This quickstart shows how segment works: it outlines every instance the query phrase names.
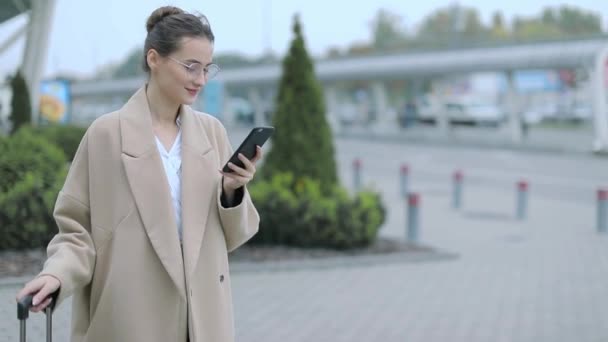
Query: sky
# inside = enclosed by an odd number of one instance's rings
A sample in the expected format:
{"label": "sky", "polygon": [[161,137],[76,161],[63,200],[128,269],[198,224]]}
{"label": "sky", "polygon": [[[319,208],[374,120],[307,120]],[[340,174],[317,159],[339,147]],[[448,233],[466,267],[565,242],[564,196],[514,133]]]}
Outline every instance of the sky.
{"label": "sky", "polygon": [[[105,0],[101,1],[57,0],[55,9],[44,76],[51,77],[61,72],[86,77],[96,72],[101,66],[121,61],[133,49],[143,45],[146,33],[145,22],[150,13],[157,7],[168,4],[180,7],[185,10],[203,13],[208,17],[216,38],[215,53],[236,52],[250,56],[258,56],[269,48],[282,56],[291,40],[291,27],[293,15],[298,12],[302,21],[307,46],[313,55],[322,55],[332,46],[344,48],[354,42],[365,42],[370,40],[370,22],[381,7],[401,16],[405,28],[412,30],[430,13],[438,8],[448,6],[455,1],[429,0],[425,1],[389,0],[336,0],[330,1],[308,0],[226,0],[206,1],[184,0],[171,2],[154,0]],[[588,0],[566,1],[524,0],[495,1],[491,0],[458,1],[458,4],[477,8],[480,12],[483,20],[489,22],[494,11],[501,10],[508,21],[514,16],[530,16],[538,14],[544,7],[567,4],[594,11],[602,15],[604,27],[608,26],[608,1]],[[14,72],[21,62],[26,38],[22,38],[0,56],[0,79]],[[22,15],[0,25],[0,43],[27,21],[26,15]]]}

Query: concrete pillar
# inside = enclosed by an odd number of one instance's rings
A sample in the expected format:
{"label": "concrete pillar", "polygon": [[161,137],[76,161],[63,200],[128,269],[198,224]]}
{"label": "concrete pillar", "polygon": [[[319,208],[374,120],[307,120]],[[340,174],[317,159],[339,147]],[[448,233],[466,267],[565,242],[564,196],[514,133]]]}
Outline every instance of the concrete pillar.
{"label": "concrete pillar", "polygon": [[265,121],[262,96],[261,96],[259,88],[251,87],[248,92],[249,100],[254,110],[254,124],[257,128],[257,126],[263,126],[265,123]]}
{"label": "concrete pillar", "polygon": [[383,122],[387,122],[389,118],[388,113],[389,106],[388,105],[388,97],[385,85],[382,82],[376,81],[371,84],[372,95],[372,99],[375,116],[375,121],[379,123]]}
{"label": "concrete pillar", "polygon": [[0,55],[1,55],[17,41],[21,36],[27,32],[27,22],[24,26],[18,29],[9,36],[2,42],[0,44]]}
{"label": "concrete pillar", "polygon": [[517,92],[514,79],[513,73],[512,69],[506,72],[507,82],[507,87],[506,106],[507,114],[509,118],[511,137],[512,142],[517,143],[521,143],[523,138],[522,125],[522,119],[519,112],[516,100],[517,100]]}
{"label": "concrete pillar", "polygon": [[604,48],[595,58],[594,64],[589,72],[591,83],[592,101],[594,116],[594,131],[595,135],[593,145],[593,150],[596,152],[604,152],[608,151],[608,113],[606,92],[607,80],[606,70],[608,61],[608,48]]}
{"label": "concrete pillar", "polygon": [[450,118],[446,106],[446,93],[445,89],[443,85],[435,85],[433,89],[432,95],[429,99],[429,103],[430,109],[434,112],[435,116],[435,125],[440,135],[445,137],[449,137],[451,132]]}
{"label": "concrete pillar", "polygon": [[326,85],[323,87],[324,93],[326,114],[326,118],[328,123],[334,132],[338,132],[340,129],[339,112],[339,106],[337,92],[335,86],[330,85]]}
{"label": "concrete pillar", "polygon": [[451,129],[450,118],[446,108],[445,103],[443,99],[439,99],[439,103],[436,105],[434,105],[434,108],[437,108],[436,117],[436,126],[439,132],[443,136],[450,136],[451,132],[450,127]]}
{"label": "concrete pillar", "polygon": [[338,102],[337,91],[335,87],[336,86],[328,85],[323,86],[327,114],[328,113],[335,113],[338,107]]}
{"label": "concrete pillar", "polygon": [[32,0],[27,30],[27,37],[22,68],[23,75],[27,82],[29,88],[32,107],[32,122],[35,126],[39,124],[39,111],[38,109],[40,84],[46,64],[48,51],[49,39],[56,0]]}

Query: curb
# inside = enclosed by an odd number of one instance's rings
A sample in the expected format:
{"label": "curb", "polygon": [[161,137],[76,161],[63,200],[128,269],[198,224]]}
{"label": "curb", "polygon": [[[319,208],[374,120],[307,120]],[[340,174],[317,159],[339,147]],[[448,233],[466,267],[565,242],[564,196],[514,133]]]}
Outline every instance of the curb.
{"label": "curb", "polygon": [[339,139],[345,139],[368,140],[379,142],[422,144],[426,146],[457,148],[470,148],[488,150],[505,150],[528,153],[548,153],[560,155],[579,155],[593,157],[606,157],[606,154],[596,153],[590,150],[589,151],[580,149],[560,147],[558,146],[545,146],[532,143],[525,143],[518,144],[502,141],[479,141],[455,138],[435,138],[422,136],[387,134],[385,135],[374,132],[337,132],[333,135]]}
{"label": "curb", "polygon": [[320,258],[314,258],[294,260],[259,262],[251,262],[247,261],[231,262],[230,267],[231,273],[268,272],[285,272],[311,270],[322,270],[342,268],[351,268],[381,266],[392,264],[447,261],[458,259],[459,255],[454,253],[439,251],[419,251],[413,252],[398,252],[383,254],[355,256],[357,255]]}
{"label": "curb", "polygon": [[[359,256],[355,255],[345,256],[311,258],[294,260],[254,262],[246,261],[229,262],[230,273],[276,272],[287,272],[311,270],[324,270],[342,268],[351,268],[381,266],[392,264],[450,261],[456,259],[460,256],[455,253],[434,250],[434,251],[397,252],[391,253]],[[35,274],[29,276],[11,277],[0,278],[0,288],[5,287],[22,286],[33,278]]]}

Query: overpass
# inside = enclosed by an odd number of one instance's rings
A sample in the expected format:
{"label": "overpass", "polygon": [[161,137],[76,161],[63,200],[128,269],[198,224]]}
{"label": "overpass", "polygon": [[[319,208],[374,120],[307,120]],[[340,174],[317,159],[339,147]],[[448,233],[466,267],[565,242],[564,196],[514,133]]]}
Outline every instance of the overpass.
{"label": "overpass", "polygon": [[[376,113],[383,113],[386,108],[386,95],[382,82],[386,80],[428,78],[484,71],[500,71],[512,76],[513,71],[531,69],[572,68],[582,68],[587,72],[592,83],[592,92],[594,119],[594,150],[608,150],[608,112],[606,100],[606,63],[608,59],[608,37],[599,37],[580,40],[521,44],[435,51],[410,52],[384,55],[317,60],[315,66],[317,76],[324,85],[329,105],[333,102],[332,85],[340,81],[367,80],[373,81],[372,92],[377,104]],[[228,87],[248,87],[251,103],[258,103],[256,111],[256,123],[262,123],[263,110],[259,104],[260,88],[276,86],[281,74],[281,64],[253,66],[223,70],[217,78]],[[73,84],[72,94],[75,98],[96,95],[129,94],[135,91],[145,80],[144,76],[127,79],[80,82]],[[514,109],[510,109],[510,117],[512,140],[518,143],[522,138],[520,118]],[[440,125],[446,131],[446,118],[442,118]],[[509,77],[511,92],[515,92],[512,77]]]}

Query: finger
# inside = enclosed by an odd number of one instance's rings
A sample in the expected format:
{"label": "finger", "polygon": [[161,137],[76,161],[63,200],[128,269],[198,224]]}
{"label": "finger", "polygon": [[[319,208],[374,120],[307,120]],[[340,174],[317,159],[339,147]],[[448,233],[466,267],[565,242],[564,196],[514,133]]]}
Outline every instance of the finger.
{"label": "finger", "polygon": [[255,164],[258,160],[262,158],[262,154],[263,154],[262,148],[258,145],[256,147],[256,154],[252,160],[253,163]]}
{"label": "finger", "polygon": [[223,172],[223,175],[228,178],[235,180],[239,182],[245,181],[246,182],[250,180],[251,178],[252,177],[243,176],[239,174],[235,173],[229,173]]}
{"label": "finger", "polygon": [[255,173],[256,169],[255,165],[248,159],[243,155],[239,153],[238,157],[243,163],[246,169],[249,173]]}
{"label": "finger", "polygon": [[233,171],[233,173],[235,173],[242,176],[245,176],[247,172],[247,170],[233,163],[229,162],[228,165],[229,169]]}
{"label": "finger", "polygon": [[49,297],[42,303],[36,306],[31,309],[32,312],[39,312],[43,310],[47,307],[49,306],[52,301],[52,297]]}
{"label": "finger", "polygon": [[251,177],[252,175],[252,173],[250,171],[240,167],[232,163],[230,163],[229,162],[228,167],[232,170],[238,175],[245,177]]}
{"label": "finger", "polygon": [[23,288],[18,294],[17,297],[17,301],[18,301],[27,295],[32,294],[37,292],[43,287],[44,283],[45,282],[41,279],[34,279],[26,284]]}
{"label": "finger", "polygon": [[52,287],[49,282],[45,282],[44,286],[42,287],[34,297],[32,302],[33,306],[37,306],[41,304],[40,303],[44,302],[47,298],[52,292],[53,291]]}
{"label": "finger", "polygon": [[224,177],[229,178],[235,181],[240,185],[242,186],[247,184],[250,180],[250,178],[248,177],[244,177],[236,174],[230,173],[223,173]]}

